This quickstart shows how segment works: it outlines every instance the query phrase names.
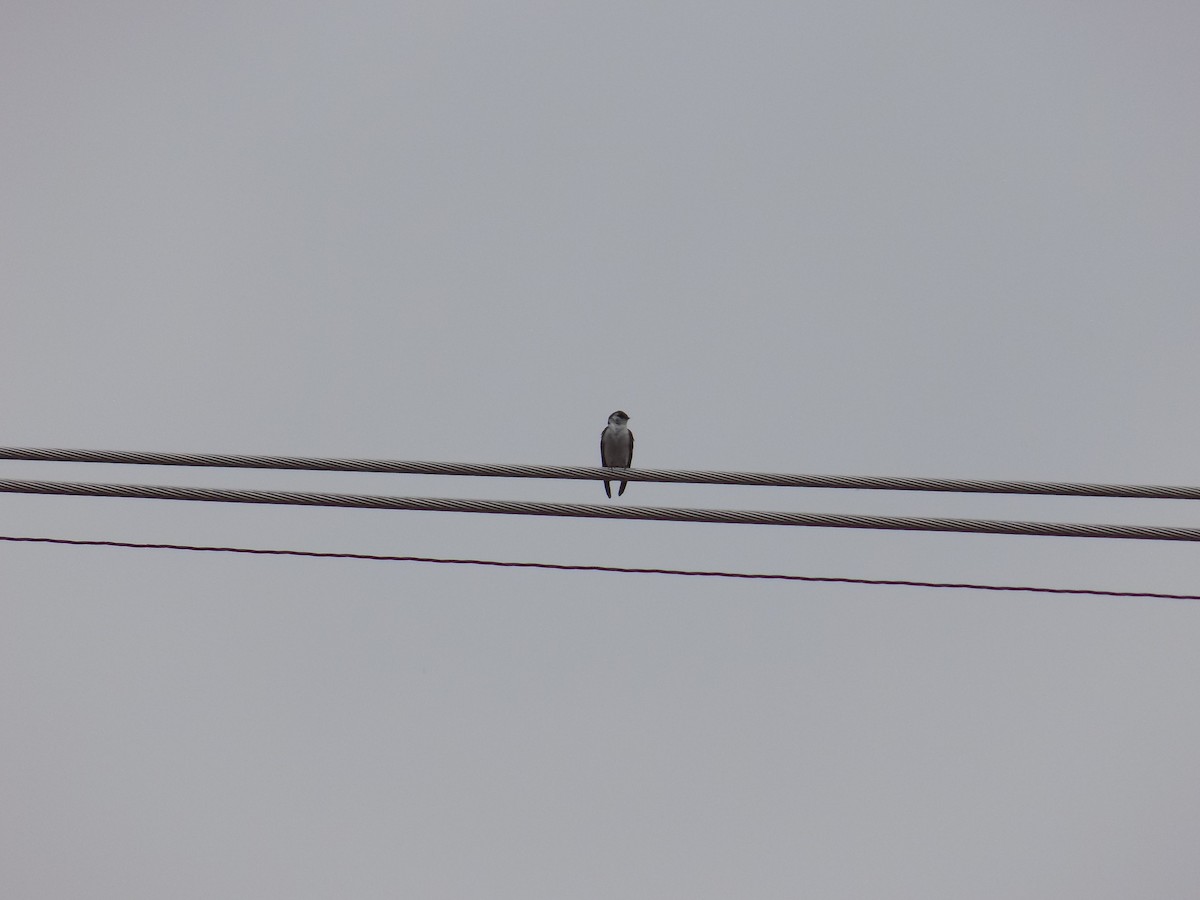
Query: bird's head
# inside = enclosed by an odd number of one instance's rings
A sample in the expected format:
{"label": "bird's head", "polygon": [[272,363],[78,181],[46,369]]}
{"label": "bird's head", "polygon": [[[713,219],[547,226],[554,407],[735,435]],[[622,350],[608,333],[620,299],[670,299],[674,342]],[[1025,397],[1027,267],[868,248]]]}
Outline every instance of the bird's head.
{"label": "bird's head", "polygon": [[608,419],[609,424],[623,426],[627,423],[630,418],[628,414],[621,410],[617,410],[610,415]]}

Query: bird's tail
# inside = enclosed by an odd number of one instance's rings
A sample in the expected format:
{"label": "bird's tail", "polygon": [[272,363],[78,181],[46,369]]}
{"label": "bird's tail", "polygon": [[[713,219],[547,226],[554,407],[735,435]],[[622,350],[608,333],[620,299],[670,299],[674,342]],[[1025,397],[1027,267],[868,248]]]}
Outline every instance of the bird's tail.
{"label": "bird's tail", "polygon": [[622,496],[627,486],[628,482],[622,481],[619,488],[618,496]]}
{"label": "bird's tail", "polygon": [[[611,499],[611,487],[609,481],[604,481],[604,486],[606,494]],[[623,485],[622,488],[623,491]]]}

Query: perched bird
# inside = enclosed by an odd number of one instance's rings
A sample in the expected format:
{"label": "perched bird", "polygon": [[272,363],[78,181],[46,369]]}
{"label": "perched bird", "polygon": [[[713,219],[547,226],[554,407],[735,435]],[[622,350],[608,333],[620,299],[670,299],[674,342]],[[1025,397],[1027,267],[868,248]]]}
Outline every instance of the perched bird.
{"label": "perched bird", "polygon": [[[631,466],[633,454],[634,436],[627,426],[630,417],[623,411],[619,410],[609,415],[607,427],[602,432],[600,445],[602,466],[627,468]],[[627,485],[627,481],[620,481],[618,496],[623,495]],[[604,486],[607,496],[611,499],[610,481],[605,481]]]}

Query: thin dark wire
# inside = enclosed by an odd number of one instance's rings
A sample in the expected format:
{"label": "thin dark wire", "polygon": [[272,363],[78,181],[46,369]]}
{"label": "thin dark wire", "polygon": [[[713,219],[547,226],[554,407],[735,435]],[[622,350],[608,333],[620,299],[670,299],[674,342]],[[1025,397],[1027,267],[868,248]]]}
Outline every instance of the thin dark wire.
{"label": "thin dark wire", "polygon": [[520,478],[616,480],[643,482],[849,489],[1168,499],[1200,499],[1200,487],[1102,484],[877,476],[850,476],[651,469],[637,468],[612,470],[599,467],[455,463],[417,461],[117,451],[47,448],[22,448],[0,447],[0,460],[269,469]]}
{"label": "thin dark wire", "polygon": [[1185,600],[1200,600],[1200,595],[1148,592],[1115,591],[1092,589],[958,583],[926,582],[922,581],[729,572],[714,570],[696,570],[500,561],[459,558],[442,558],[354,553],[250,548],[34,537],[0,536],[0,541],[11,542],[135,549],[156,549],[201,552],[212,552],[367,561],[407,562],[453,565],[466,565],[563,571],[661,575],[877,586],[885,586],[1095,596],[1122,598]]}

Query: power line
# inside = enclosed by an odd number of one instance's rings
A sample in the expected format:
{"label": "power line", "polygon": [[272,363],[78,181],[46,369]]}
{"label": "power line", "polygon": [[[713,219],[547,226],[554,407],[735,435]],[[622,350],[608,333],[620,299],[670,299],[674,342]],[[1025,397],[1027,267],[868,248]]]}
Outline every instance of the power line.
{"label": "power line", "polygon": [[331,493],[314,493],[140,485],[0,480],[0,492],[53,495],[109,497],[421,511],[729,524],[795,526],[1044,536],[1185,541],[1200,541],[1200,528],[1062,523],[946,518],[931,518],[660,507],[642,507],[447,498],[423,498]]}
{"label": "power line", "polygon": [[623,480],[641,482],[968,493],[985,493],[1157,499],[1200,499],[1200,487],[1093,484],[1084,483],[865,476],[843,476],[687,470],[627,469],[563,466],[448,463],[443,462],[235,455],[168,453],[37,448],[0,448],[0,460],[128,464],[174,466],[364,472],[402,474],[589,480]]}
{"label": "power line", "polygon": [[1006,592],[1024,592],[1048,594],[1180,600],[1200,600],[1200,595],[1148,592],[1118,591],[1080,588],[1060,588],[972,583],[930,582],[924,581],[731,572],[715,570],[696,570],[519,562],[457,558],[445,558],[320,551],[308,551],[235,547],[11,536],[0,536],[0,541],[10,542],[134,549],[152,549],[368,561],[404,562],[532,569],[558,571],[656,575],[878,586],[889,586]]}

